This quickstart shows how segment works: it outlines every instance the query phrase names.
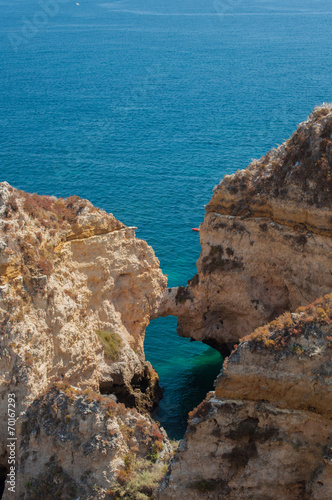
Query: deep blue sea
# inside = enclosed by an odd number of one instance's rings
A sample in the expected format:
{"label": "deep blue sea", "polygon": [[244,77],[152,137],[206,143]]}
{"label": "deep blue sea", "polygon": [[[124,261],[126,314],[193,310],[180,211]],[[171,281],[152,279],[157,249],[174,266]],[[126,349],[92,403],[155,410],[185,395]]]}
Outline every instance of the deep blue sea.
{"label": "deep blue sea", "polygon": [[[109,212],[126,224],[138,226],[137,235],[152,245],[172,286],[185,284],[196,272],[195,264],[200,252],[198,234],[191,231],[203,221],[205,204],[209,201],[213,188],[226,173],[233,173],[286,139],[316,105],[332,100],[332,4],[330,0],[120,0],[112,2],[96,0],[0,0],[0,178],[23,190],[65,197],[76,193]],[[200,402],[220,369],[221,361],[217,352],[203,345],[176,336],[176,318],[166,318],[152,322],[147,331],[145,345],[147,357],[158,371],[165,392],[157,417],[173,437],[182,437],[188,412]]]}

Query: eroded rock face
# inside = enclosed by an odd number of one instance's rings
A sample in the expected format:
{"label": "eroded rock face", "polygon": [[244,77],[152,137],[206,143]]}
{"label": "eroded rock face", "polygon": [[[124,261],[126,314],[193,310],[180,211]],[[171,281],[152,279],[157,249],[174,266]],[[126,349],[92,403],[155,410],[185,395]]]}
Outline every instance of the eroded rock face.
{"label": "eroded rock face", "polygon": [[187,432],[179,450],[174,458],[159,494],[160,500],[184,498],[188,499],[213,499],[248,500],[252,498],[268,500],[330,500],[332,494],[332,294],[309,306],[284,315],[265,327],[260,328],[243,340],[232,354],[221,375],[217,380],[215,392],[209,393],[207,399],[192,412]]}
{"label": "eroded rock face", "polygon": [[224,354],[228,354],[231,348],[243,335],[268,322],[284,312],[309,303],[330,291],[332,286],[332,153],[331,145],[332,133],[332,105],[328,105],[315,109],[307,122],[302,123],[288,141],[259,160],[252,163],[246,169],[226,177],[215,189],[212,199],[206,207],[205,221],[200,227],[201,254],[197,264],[198,273],[185,288],[166,291],[159,315],[178,315],[178,331],[180,335],[200,340],[218,349]]}
{"label": "eroded rock face", "polygon": [[[17,415],[31,404],[54,383],[62,380],[79,389],[87,389],[115,395],[128,406],[142,409],[151,409],[160,392],[157,375],[149,363],[145,361],[143,346],[145,330],[166,288],[166,278],[160,270],[158,260],[146,242],[136,238],[133,228],[126,227],[111,215],[95,208],[86,200],[74,197],[64,200],[51,197],[32,195],[16,190],[6,183],[0,183],[0,415],[7,415],[7,393],[16,393]],[[1,442],[5,443],[7,435],[6,419],[2,417],[0,427]],[[5,445],[0,449],[0,456],[5,457]]]}
{"label": "eroded rock face", "polygon": [[[115,498],[129,479],[135,477],[138,482],[141,473],[149,474],[153,470],[155,474],[163,474],[163,462],[167,461],[172,450],[165,432],[146,414],[142,415],[134,409],[129,409],[107,397],[103,397],[89,390],[82,391],[74,388],[68,384],[59,383],[33,402],[19,422],[20,446],[19,452],[18,485],[18,491],[25,493],[14,497],[31,499],[50,498],[73,499],[93,499]],[[145,490],[150,494],[151,485]]]}

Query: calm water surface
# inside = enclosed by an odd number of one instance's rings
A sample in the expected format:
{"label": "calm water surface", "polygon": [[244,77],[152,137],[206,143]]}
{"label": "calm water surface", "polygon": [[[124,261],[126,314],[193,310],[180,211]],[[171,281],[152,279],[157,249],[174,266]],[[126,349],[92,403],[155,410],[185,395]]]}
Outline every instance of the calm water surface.
{"label": "calm water surface", "polygon": [[[77,194],[108,211],[127,224],[138,226],[137,236],[146,239],[153,247],[172,286],[185,284],[196,272],[195,263],[200,253],[198,235],[190,230],[203,222],[205,204],[209,201],[213,188],[225,174],[234,172],[287,138],[299,122],[305,119],[315,105],[331,100],[332,8],[330,1],[223,0],[219,1],[199,0],[121,0],[114,2],[85,0],[48,3],[48,14],[43,14],[39,2],[28,0],[0,0],[0,123],[1,129],[0,178],[25,191],[62,196]],[[176,337],[176,318],[167,318],[153,321],[147,331],[145,345],[147,356],[159,373],[165,392],[157,417],[173,437],[183,435],[188,411],[202,399],[220,369],[221,362],[219,354],[203,345]]]}

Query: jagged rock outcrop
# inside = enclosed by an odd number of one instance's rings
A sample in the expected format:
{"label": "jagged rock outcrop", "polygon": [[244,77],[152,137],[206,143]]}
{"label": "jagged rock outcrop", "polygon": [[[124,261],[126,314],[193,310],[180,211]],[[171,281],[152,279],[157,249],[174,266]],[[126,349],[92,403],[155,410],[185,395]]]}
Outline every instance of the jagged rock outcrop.
{"label": "jagged rock outcrop", "polygon": [[[16,415],[35,407],[36,400],[55,383],[62,380],[79,390],[91,390],[116,396],[117,400],[140,410],[151,409],[160,392],[157,375],[149,363],[145,361],[143,346],[145,330],[166,288],[166,279],[159,267],[159,262],[146,242],[135,238],[134,228],[128,228],[111,215],[93,207],[89,201],[74,197],[64,200],[53,197],[31,195],[15,189],[4,182],[0,184],[0,403],[1,466],[6,464],[7,414],[7,395],[14,392],[16,400]],[[38,430],[38,446],[47,448],[46,440],[43,445]],[[80,416],[74,415],[72,419],[77,421]],[[97,427],[90,431],[99,433]]]}
{"label": "jagged rock outcrop", "polygon": [[284,312],[309,303],[330,291],[332,287],[332,116],[332,105],[325,105],[314,110],[307,121],[299,125],[298,129],[286,142],[246,168],[224,178],[214,190],[213,197],[207,206],[204,222],[200,227],[201,254],[197,264],[197,275],[183,288],[167,290],[157,316],[178,315],[178,334],[208,343],[226,355],[241,336],[268,322]]}
{"label": "jagged rock outcrop", "polygon": [[332,496],[332,433],[331,295],[290,315],[289,311],[331,291],[332,280],[332,105],[318,107],[287,142],[244,170],[226,177],[215,190],[200,231],[202,251],[197,266],[198,274],[184,287],[166,290],[166,279],[151,248],[111,215],[93,207],[90,203],[74,196],[65,200],[23,193],[2,182],[0,186],[0,410],[3,417],[0,426],[0,484],[8,467],[7,426],[8,395],[16,402],[17,499],[54,498],[150,498],[163,465],[172,450],[166,436],[150,418],[137,412],[152,408],[160,393],[157,375],[144,357],[143,345],[145,329],[152,317],[178,315],[178,334],[203,341],[227,355],[239,339],[258,327],[233,353],[216,385],[216,389],[191,415],[188,430],[158,494],[160,499],[231,499],[329,500]]}
{"label": "jagged rock outcrop", "polygon": [[185,437],[170,467],[159,494],[159,500],[184,498],[192,500],[199,499],[260,500],[330,500],[332,496],[332,293],[309,306],[300,308],[294,314],[286,313],[265,327],[260,327],[242,341],[230,357],[216,383],[215,392],[209,393],[207,399],[192,412]]}
{"label": "jagged rock outcrop", "polygon": [[[149,499],[165,472],[165,464],[169,461],[172,449],[165,433],[147,414],[140,414],[134,409],[128,409],[122,404],[88,390],[82,391],[61,382],[36,399],[29,407],[19,422],[20,446],[19,452],[18,491],[25,492],[24,499],[37,500],[44,498],[59,498],[63,500],[84,499],[138,498]],[[24,498],[22,494],[14,498]]]}

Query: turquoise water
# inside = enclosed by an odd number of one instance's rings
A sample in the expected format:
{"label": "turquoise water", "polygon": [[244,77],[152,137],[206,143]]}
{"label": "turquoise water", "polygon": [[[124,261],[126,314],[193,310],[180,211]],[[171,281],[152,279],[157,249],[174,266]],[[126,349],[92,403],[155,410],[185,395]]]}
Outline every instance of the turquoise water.
{"label": "turquoise water", "polygon": [[[315,105],[332,100],[331,72],[332,8],[330,1],[211,0],[120,0],[115,2],[93,1],[49,0],[47,14],[41,12],[41,2],[28,0],[0,0],[0,123],[1,127],[0,178],[26,191],[65,196],[76,194],[88,198],[96,205],[111,212],[126,224],[138,226],[137,236],[145,239],[153,246],[171,286],[182,285],[195,274],[199,248],[198,235],[190,230],[204,219],[204,206],[211,197],[213,187],[224,175],[243,167],[288,137],[299,122],[305,119]],[[157,417],[172,434],[178,437],[183,432],[187,411],[201,400],[220,367],[220,357],[205,346],[176,337],[174,318],[156,320],[148,328],[145,344],[147,355],[160,374],[161,383],[165,389],[164,398]]]}

